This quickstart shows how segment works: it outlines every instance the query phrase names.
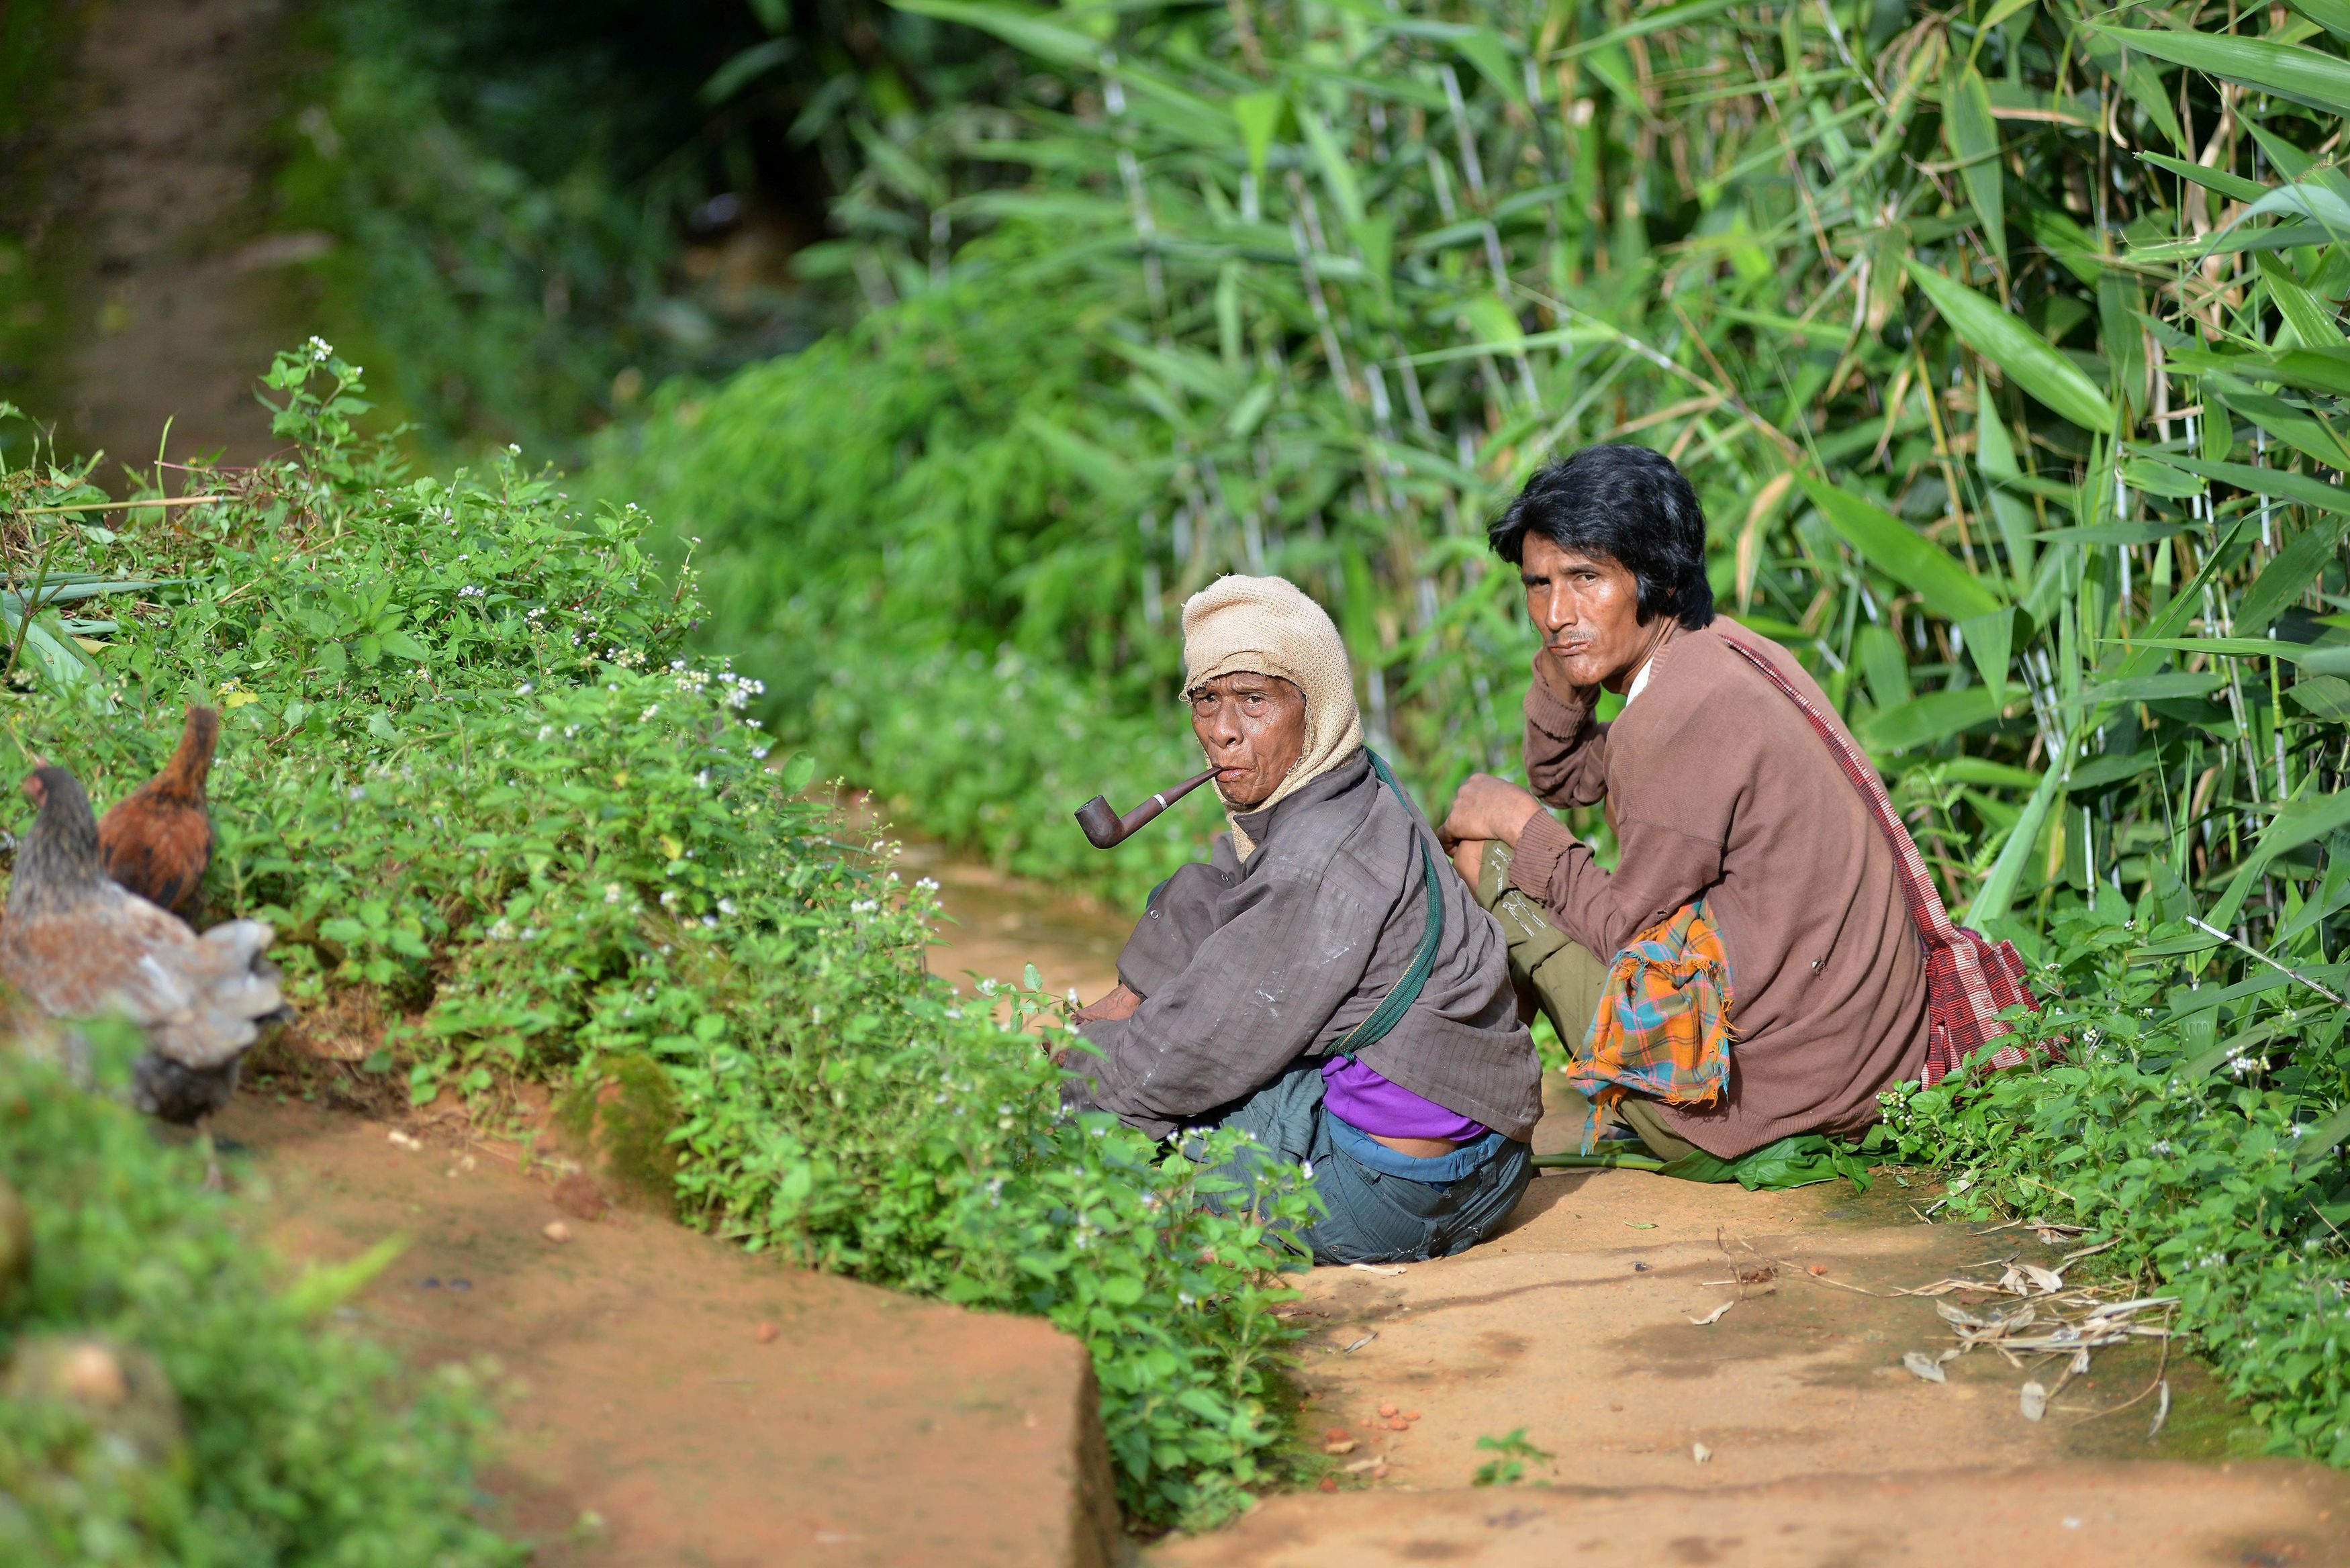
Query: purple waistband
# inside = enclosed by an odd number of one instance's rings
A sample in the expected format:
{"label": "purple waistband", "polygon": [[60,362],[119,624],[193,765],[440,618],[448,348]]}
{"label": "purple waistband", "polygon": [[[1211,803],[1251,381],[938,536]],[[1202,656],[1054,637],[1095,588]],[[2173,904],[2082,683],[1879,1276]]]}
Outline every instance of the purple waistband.
{"label": "purple waistband", "polygon": [[1335,1057],[1324,1062],[1325,1109],[1367,1134],[1393,1137],[1441,1138],[1465,1142],[1485,1137],[1490,1129],[1396,1084],[1354,1058]]}

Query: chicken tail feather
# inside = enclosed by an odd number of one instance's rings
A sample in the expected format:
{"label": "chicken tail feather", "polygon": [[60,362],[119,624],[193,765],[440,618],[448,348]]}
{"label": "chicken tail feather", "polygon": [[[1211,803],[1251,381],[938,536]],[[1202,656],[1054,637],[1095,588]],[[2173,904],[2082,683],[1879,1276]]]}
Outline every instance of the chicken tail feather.
{"label": "chicken tail feather", "polygon": [[220,710],[193,703],[187,708],[183,733],[170,761],[154,781],[161,789],[180,794],[197,795],[203,790],[216,749],[221,718]]}

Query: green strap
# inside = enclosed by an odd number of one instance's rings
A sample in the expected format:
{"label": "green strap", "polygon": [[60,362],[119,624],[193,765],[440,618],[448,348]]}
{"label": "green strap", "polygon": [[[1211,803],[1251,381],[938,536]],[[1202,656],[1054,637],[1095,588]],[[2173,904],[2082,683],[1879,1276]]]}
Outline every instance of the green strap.
{"label": "green strap", "polygon": [[[1371,1014],[1328,1049],[1331,1056],[1347,1056],[1384,1038],[1401,1020],[1410,1006],[1419,999],[1434,965],[1444,929],[1442,897],[1433,857],[1430,854],[1424,836],[1414,833],[1423,866],[1427,916],[1421,939],[1408,969]],[[1416,819],[1419,814],[1385,763],[1375,753],[1366,752],[1379,780],[1402,801]]]}

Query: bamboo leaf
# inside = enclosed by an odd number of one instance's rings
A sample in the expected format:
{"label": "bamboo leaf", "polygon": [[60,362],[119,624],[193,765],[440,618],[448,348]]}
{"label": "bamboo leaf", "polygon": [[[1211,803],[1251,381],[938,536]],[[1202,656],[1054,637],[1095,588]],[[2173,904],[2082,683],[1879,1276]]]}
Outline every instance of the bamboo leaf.
{"label": "bamboo leaf", "polygon": [[2167,453],[2167,461],[2175,466],[2240,489],[2295,502],[2350,517],[2350,492],[2309,476],[2277,469],[2196,458]]}
{"label": "bamboo leaf", "polygon": [[2350,1107],[2337,1111],[2315,1124],[2303,1137],[2295,1147],[2293,1165],[2297,1172],[2307,1172],[2324,1166],[2336,1147],[2346,1138],[2350,1138]]}
{"label": "bamboo leaf", "polygon": [[1040,16],[968,0],[889,0],[898,9],[972,26],[1047,60],[1068,67],[1098,67],[1102,62],[1101,47],[1087,36],[1044,20]]}
{"label": "bamboo leaf", "polygon": [[1453,38],[1452,47],[1512,102],[1523,103],[1525,97],[1523,79],[1516,57],[1506,39],[1499,33],[1488,28],[1476,28]]}
{"label": "bamboo leaf", "polygon": [[[1976,891],[1964,918],[1966,925],[1979,928],[2006,915],[2052,807],[2062,792],[2064,769],[2052,764],[2043,776],[2013,826],[2010,829],[1991,869]],[[2074,744],[2069,734],[2063,743],[2062,755],[2070,755]]]}
{"label": "bamboo leaf", "polygon": [[2350,662],[2350,647],[2320,647],[2284,640],[2236,637],[2184,638],[2150,636],[2131,638],[2126,640],[2133,649],[2159,649],[2193,654],[2198,653],[2235,658],[2271,657],[2331,674],[2328,666],[2339,662]]}
{"label": "bamboo leaf", "polygon": [[2271,435],[2319,462],[2335,469],[2350,469],[2350,449],[2323,417],[2269,396],[2227,389],[2221,394],[2228,408],[2247,417]]}
{"label": "bamboo leaf", "polygon": [[1979,30],[1985,32],[1996,27],[2034,3],[2034,0],[1999,0],[1979,24]]}
{"label": "bamboo leaf", "polygon": [[1862,557],[1903,586],[1919,594],[1929,611],[1959,623],[2002,608],[2002,599],[1943,549],[1923,538],[1898,519],[1868,500],[1805,475],[1800,481],[1806,494],[1833,528]]}
{"label": "bamboo leaf", "polygon": [[2181,152],[2192,151],[2158,75],[2146,60],[2132,58],[2094,30],[2084,38],[2085,51],[2105,73],[2119,82],[2126,95],[2139,107],[2170,141]]}
{"label": "bamboo leaf", "polygon": [[1288,107],[1286,99],[1277,92],[1261,91],[1239,95],[1231,99],[1230,109],[1240,128],[1252,171],[1260,181],[1263,178],[1269,151]]}
{"label": "bamboo leaf", "polygon": [[1127,502],[1140,489],[1134,470],[1125,459],[1031,410],[1023,415],[1020,424],[1067,470],[1110,501]]}
{"label": "bamboo leaf", "polygon": [[2087,375],[2012,314],[1962,285],[1913,261],[1904,262],[1908,272],[1960,337],[2040,401],[2082,428],[2101,432],[2111,431],[2116,419],[2112,405]]}
{"label": "bamboo leaf", "polygon": [[1929,692],[1908,702],[1878,712],[1868,722],[1863,738],[1872,750],[1900,752],[1937,742],[1970,727],[1992,720],[2000,710],[1993,692],[1983,687],[1969,687],[1959,690]]}
{"label": "bamboo leaf", "polygon": [[1481,344],[1515,350],[1524,345],[1524,335],[1516,317],[1505,303],[1492,296],[1477,296],[1461,303],[1458,312],[1463,323]]}
{"label": "bamboo leaf", "polygon": [[2004,708],[2007,676],[2012,654],[2014,611],[2006,607],[1969,618],[1960,623],[1965,647],[1985,683],[1994,713]]}
{"label": "bamboo leaf", "polygon": [[2152,151],[2139,151],[2135,155],[2141,160],[2196,183],[2238,200],[2255,202],[2266,195],[2272,188],[2233,173]]}
{"label": "bamboo leaf", "polygon": [[1943,110],[1944,135],[1957,161],[1970,201],[1980,219],[1983,235],[2004,267],[2008,260],[2003,197],[2004,171],[2000,161],[2000,137],[1984,79],[1970,60],[1953,57],[1951,68],[1946,73]]}
{"label": "bamboo leaf", "polygon": [[2251,862],[2266,865],[2293,849],[2350,825],[2350,789],[2291,802],[2282,808],[2257,842]]}
{"label": "bamboo leaf", "polygon": [[2124,461],[2121,470],[2125,481],[2131,488],[2172,499],[2187,499],[2202,493],[2207,487],[2200,478],[2183,472],[2164,460],[2134,454]]}
{"label": "bamboo leaf", "polygon": [[1571,46],[1547,57],[1552,64],[1572,60],[1594,52],[1617,47],[1627,41],[1659,31],[1683,26],[1731,11],[1737,0],[1685,0],[1684,4],[1661,7],[1648,12],[1593,38]]}
{"label": "bamboo leaf", "polygon": [[2262,630],[2308,587],[2326,567],[2350,523],[2350,518],[2329,515],[2297,535],[2270,561],[2236,607],[2233,625],[2239,633],[2248,635]]}
{"label": "bamboo leaf", "polygon": [[2243,36],[2124,28],[2089,23],[2087,30],[2112,39],[2126,48],[2233,83],[2339,115],[2350,115],[2350,62],[2302,46]]}
{"label": "bamboo leaf", "polygon": [[1365,213],[1360,189],[1349,159],[1316,112],[1299,107],[1295,112],[1309,149],[1347,227],[1363,223]]}
{"label": "bamboo leaf", "polygon": [[2350,41],[2350,4],[2343,0],[2291,0],[2294,9],[2339,38]]}
{"label": "bamboo leaf", "polygon": [[2256,265],[2272,298],[2303,346],[2310,349],[2340,348],[2346,341],[2333,318],[2333,312],[2315,299],[2281,257],[2270,253],[2256,256]]}

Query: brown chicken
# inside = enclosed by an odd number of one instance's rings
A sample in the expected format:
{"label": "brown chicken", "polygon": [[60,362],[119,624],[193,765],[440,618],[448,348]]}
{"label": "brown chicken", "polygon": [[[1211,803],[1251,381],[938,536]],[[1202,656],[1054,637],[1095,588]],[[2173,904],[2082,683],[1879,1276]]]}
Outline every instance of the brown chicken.
{"label": "brown chicken", "polygon": [[0,920],[0,976],[45,1012],[66,1019],[118,1012],[142,1027],[149,1048],[133,1066],[133,1097],[142,1112],[201,1127],[233,1095],[242,1057],[255,1040],[261,1022],[285,1015],[276,967],[262,955],[275,935],[266,923],[233,919],[198,935],[182,920],[111,881],[101,869],[98,827],[82,785],[64,768],[48,764],[26,778],[23,790],[39,811],[18,842],[5,920]]}
{"label": "brown chicken", "polygon": [[179,746],[161,773],[112,807],[98,826],[99,844],[104,872],[127,890],[186,919],[193,920],[214,841],[204,791],[217,741],[221,713],[209,706],[190,705]]}

